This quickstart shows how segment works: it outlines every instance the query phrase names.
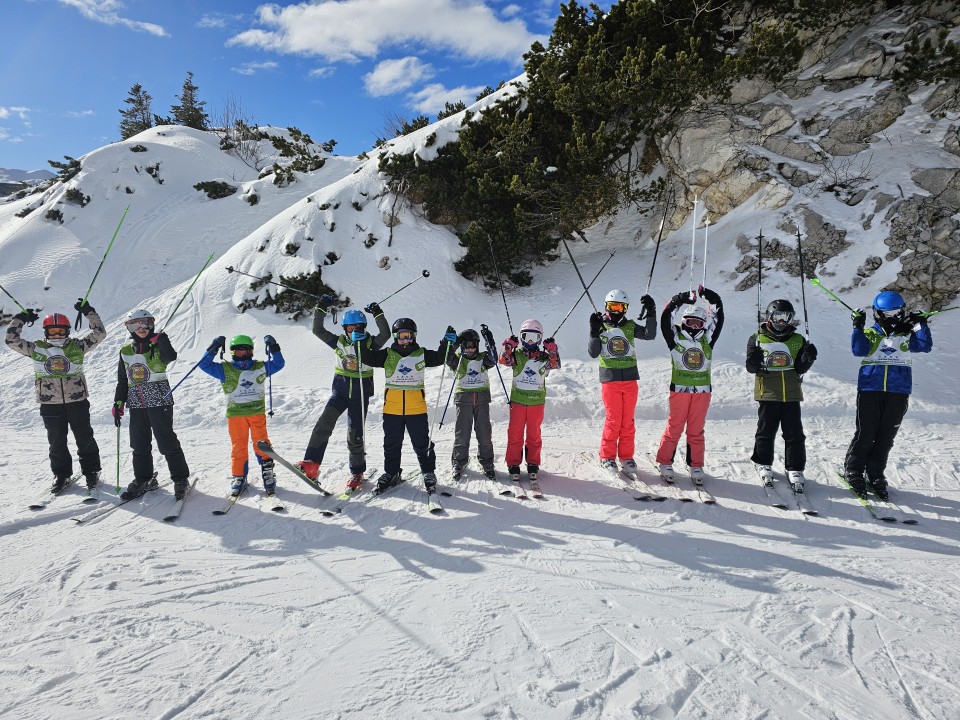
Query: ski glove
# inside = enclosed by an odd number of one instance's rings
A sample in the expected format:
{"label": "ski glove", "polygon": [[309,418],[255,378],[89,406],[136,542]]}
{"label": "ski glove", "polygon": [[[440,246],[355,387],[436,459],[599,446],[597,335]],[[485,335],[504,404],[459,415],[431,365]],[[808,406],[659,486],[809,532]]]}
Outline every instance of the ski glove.
{"label": "ski glove", "polygon": [[509,353],[513,353],[513,351],[517,348],[519,344],[519,339],[514,335],[512,335],[504,341],[503,344],[504,349]]}
{"label": "ski glove", "polygon": [[79,312],[85,316],[95,312],[94,308],[82,298],[79,298],[77,302],[74,306],[74,309]]}
{"label": "ski glove", "polygon": [[601,313],[595,312],[589,316],[590,332],[590,337],[595,338],[599,338],[604,326],[603,319]]}
{"label": "ski glove", "polygon": [[548,354],[553,355],[558,352],[558,347],[553,337],[550,337],[544,340],[544,349]]}
{"label": "ski glove", "polygon": [[455,330],[452,326],[448,326],[446,332],[443,337],[444,340],[449,343],[455,343],[457,340],[457,335]]}
{"label": "ski glove", "polygon": [[271,353],[275,353],[280,351],[280,346],[272,335],[264,335],[264,341],[267,347],[267,350]]}
{"label": "ski glove", "polygon": [[225,346],[226,340],[225,336],[217,336],[213,341],[206,352],[214,354],[219,350],[223,350]]}
{"label": "ski glove", "polygon": [[351,342],[358,342],[362,341],[367,338],[367,334],[365,331],[353,330],[351,333]]}
{"label": "ski glove", "polygon": [[911,328],[919,323],[920,324],[927,324],[927,317],[917,312],[913,312],[908,315],[907,320]]}
{"label": "ski glove", "polygon": [[719,294],[712,290],[701,286],[699,291],[701,296],[716,307],[722,306],[722,302]]}
{"label": "ski glove", "polygon": [[656,311],[656,303],[650,295],[645,294],[640,299],[642,310],[640,315],[640,319],[655,315]]}
{"label": "ski glove", "polygon": [[480,333],[488,348],[491,348],[495,346],[495,342],[494,337],[492,333],[487,326],[483,325],[481,327],[481,333]]}
{"label": "ski glove", "polygon": [[866,315],[863,309],[857,309],[851,316],[854,328],[862,330],[865,326],[866,320]]}
{"label": "ski glove", "polygon": [[692,297],[692,293],[686,292],[682,293],[679,293],[673,296],[672,302],[675,306],[679,306],[685,304],[694,304],[695,302],[694,298]]}
{"label": "ski glove", "polygon": [[113,406],[111,410],[112,415],[114,420],[115,426],[119,428],[121,425],[121,420],[124,414],[124,401],[116,401]]}
{"label": "ski glove", "polygon": [[748,367],[762,368],[764,364],[764,354],[762,348],[755,346],[748,352],[746,360]]}
{"label": "ski glove", "polygon": [[811,343],[807,343],[804,348],[801,354],[805,364],[812,364],[817,358],[818,354],[816,346]]}
{"label": "ski glove", "polygon": [[365,311],[371,313],[374,318],[384,314],[379,304],[375,302],[373,302],[366,306]]}
{"label": "ski glove", "polygon": [[14,319],[20,320],[26,323],[32,323],[39,319],[39,315],[30,309],[27,309],[22,312],[14,315]]}

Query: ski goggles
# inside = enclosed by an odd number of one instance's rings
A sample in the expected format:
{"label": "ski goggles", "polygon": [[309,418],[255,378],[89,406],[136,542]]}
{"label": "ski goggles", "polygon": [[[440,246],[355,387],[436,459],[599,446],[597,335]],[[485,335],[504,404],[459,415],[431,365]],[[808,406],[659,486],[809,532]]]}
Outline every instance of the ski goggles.
{"label": "ski goggles", "polygon": [[243,360],[252,359],[253,355],[253,348],[239,346],[230,349],[234,359],[239,360]]}
{"label": "ski goggles", "polygon": [[60,326],[51,326],[44,329],[45,334],[48,338],[52,337],[57,338],[66,338],[69,334],[69,328],[64,327]]}
{"label": "ski goggles", "polygon": [[461,345],[462,349],[466,351],[474,351],[478,350],[479,344],[476,340],[464,340]]}
{"label": "ski goggles", "polygon": [[905,316],[905,312],[903,307],[892,310],[876,310],[878,316],[888,319],[903,319]]}
{"label": "ski goggles", "polygon": [[539,344],[542,334],[540,332],[533,330],[525,330],[520,332],[520,338],[523,343],[530,346]]}
{"label": "ski goggles", "polygon": [[350,336],[353,331],[365,332],[366,324],[353,324],[343,325],[346,336]]}
{"label": "ski goggles", "polygon": [[154,322],[153,318],[138,318],[138,319],[126,321],[125,325],[128,331],[135,332],[143,329],[150,330],[154,329]]}
{"label": "ski goggles", "polygon": [[770,314],[769,319],[772,325],[776,327],[782,327],[792,322],[794,317],[794,313],[787,311],[775,311]]}
{"label": "ski goggles", "polygon": [[623,314],[627,312],[628,304],[621,302],[612,301],[605,304],[605,309],[609,312]]}
{"label": "ski goggles", "polygon": [[402,344],[408,344],[414,342],[416,338],[416,332],[409,330],[400,330],[394,333],[394,338],[397,343]]}
{"label": "ski goggles", "polygon": [[705,321],[701,318],[692,316],[690,317],[683,317],[682,323],[684,327],[693,330],[702,330],[705,326]]}

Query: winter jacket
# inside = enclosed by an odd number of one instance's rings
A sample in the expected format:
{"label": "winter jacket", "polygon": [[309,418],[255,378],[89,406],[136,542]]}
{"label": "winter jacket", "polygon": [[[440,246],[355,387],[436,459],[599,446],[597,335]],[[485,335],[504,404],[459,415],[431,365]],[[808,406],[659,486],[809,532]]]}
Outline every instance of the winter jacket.
{"label": "winter jacket", "polygon": [[90,331],[80,338],[69,338],[61,349],[42,339],[32,342],[20,338],[25,321],[14,318],[7,327],[5,343],[14,351],[33,359],[35,374],[35,398],[42,405],[62,404],[83,401],[89,397],[87,384],[83,373],[82,364],[86,353],[106,338],[106,330],[97,312],[89,312],[86,316]]}
{"label": "winter jacket", "polygon": [[888,335],[878,323],[867,329],[854,328],[851,337],[851,348],[854,356],[863,358],[858,376],[858,391],[877,391],[906,394],[912,393],[912,353],[926,353],[932,350],[932,336],[928,325],[925,321],[911,327],[907,322],[902,323]]}
{"label": "winter jacket", "polygon": [[711,377],[712,351],[721,333],[724,322],[724,314],[722,302],[717,294],[705,289],[702,294],[714,307],[712,324],[708,323],[707,328],[695,338],[684,331],[681,326],[673,324],[673,312],[685,304],[679,301],[676,295],[666,306],[662,312],[660,321],[661,333],[671,354],[672,369],[670,390],[674,392],[712,392]]}
{"label": "winter jacket", "polygon": [[756,376],[754,386],[754,400],[761,401],[793,402],[803,400],[802,385],[802,376],[812,365],[803,352],[807,345],[807,341],[791,327],[787,332],[780,334],[773,332],[768,323],[764,323],[759,336],[755,333],[749,337],[747,345],[747,355],[749,359],[752,349],[759,346],[763,350],[764,360],[761,365],[755,367],[749,360],[745,363],[747,371]]}
{"label": "winter jacket", "polygon": [[357,356],[352,341],[343,333],[338,335],[326,329],[323,324],[327,313],[319,308],[314,315],[312,333],[331,348],[337,354],[339,361],[334,371],[338,374],[353,379],[373,376],[373,370],[366,362],[366,352],[370,349],[380,349],[391,336],[390,326],[382,313],[375,317],[378,332],[376,336],[368,335],[361,345],[360,350],[360,357],[363,367],[358,370],[357,365]]}
{"label": "winter jacket", "polygon": [[125,402],[129,409],[140,409],[174,404],[172,395],[167,396],[170,390],[170,385],[166,373],[167,365],[177,359],[177,353],[172,347],[165,332],[142,339],[134,335],[132,341],[121,348],[114,402]]}
{"label": "winter jacket", "polygon": [[591,358],[600,357],[599,368],[600,382],[639,380],[635,343],[636,339],[653,340],[657,334],[655,314],[647,317],[642,325],[622,317],[618,323],[614,323],[608,316],[604,316],[604,327],[599,337],[590,337],[587,346],[588,353]]}
{"label": "winter jacket", "polygon": [[496,365],[492,351],[488,349],[485,353],[478,353],[476,357],[471,359],[458,354],[448,354],[447,365],[453,370],[455,391],[454,400],[455,405],[474,405],[491,402],[490,386],[487,371]]}
{"label": "winter jacket", "polygon": [[405,346],[395,343],[385,349],[369,349],[363,355],[364,364],[384,368],[385,376],[384,415],[415,415],[428,413],[425,395],[424,368],[442,366],[454,352],[453,344],[441,339],[438,350],[424,349],[415,342]]}
{"label": "winter jacket", "polygon": [[499,364],[513,368],[513,376],[509,401],[518,405],[531,406],[545,405],[546,393],[545,381],[550,371],[562,367],[558,350],[551,353],[539,349],[525,350],[521,347],[515,347],[511,353],[505,345],[499,358]]}
{"label": "winter jacket", "polygon": [[199,363],[200,369],[220,381],[227,398],[226,417],[241,417],[264,414],[266,410],[264,385],[268,377],[280,371],[285,365],[285,361],[280,350],[272,351],[271,359],[265,362],[255,360],[233,361],[222,363],[215,362],[215,358],[218,350],[208,350]]}

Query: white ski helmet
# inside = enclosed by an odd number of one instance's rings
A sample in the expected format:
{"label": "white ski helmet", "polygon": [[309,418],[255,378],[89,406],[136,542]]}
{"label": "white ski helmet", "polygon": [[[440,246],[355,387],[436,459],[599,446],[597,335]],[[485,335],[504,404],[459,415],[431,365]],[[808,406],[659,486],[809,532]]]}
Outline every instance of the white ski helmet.
{"label": "white ski helmet", "polygon": [[625,303],[623,304],[629,305],[630,300],[628,295],[625,291],[618,289],[613,289],[605,296],[605,303],[616,302]]}
{"label": "white ski helmet", "polygon": [[155,320],[149,311],[141,310],[136,310],[130,313],[125,323],[127,329],[132,332],[145,327],[149,330],[154,330]]}
{"label": "white ski helmet", "polygon": [[697,304],[689,308],[683,315],[681,323],[682,328],[694,336],[706,329],[707,317],[707,313],[705,309]]}

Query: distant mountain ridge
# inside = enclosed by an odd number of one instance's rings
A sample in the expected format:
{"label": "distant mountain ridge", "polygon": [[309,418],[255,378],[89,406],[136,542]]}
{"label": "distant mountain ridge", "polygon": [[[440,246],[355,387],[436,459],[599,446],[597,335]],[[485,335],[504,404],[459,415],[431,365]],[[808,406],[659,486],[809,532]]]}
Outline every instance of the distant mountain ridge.
{"label": "distant mountain ridge", "polygon": [[26,182],[29,184],[34,184],[48,180],[56,176],[55,174],[47,170],[24,170],[0,168],[0,196],[5,196],[11,194],[21,188],[21,183]]}

